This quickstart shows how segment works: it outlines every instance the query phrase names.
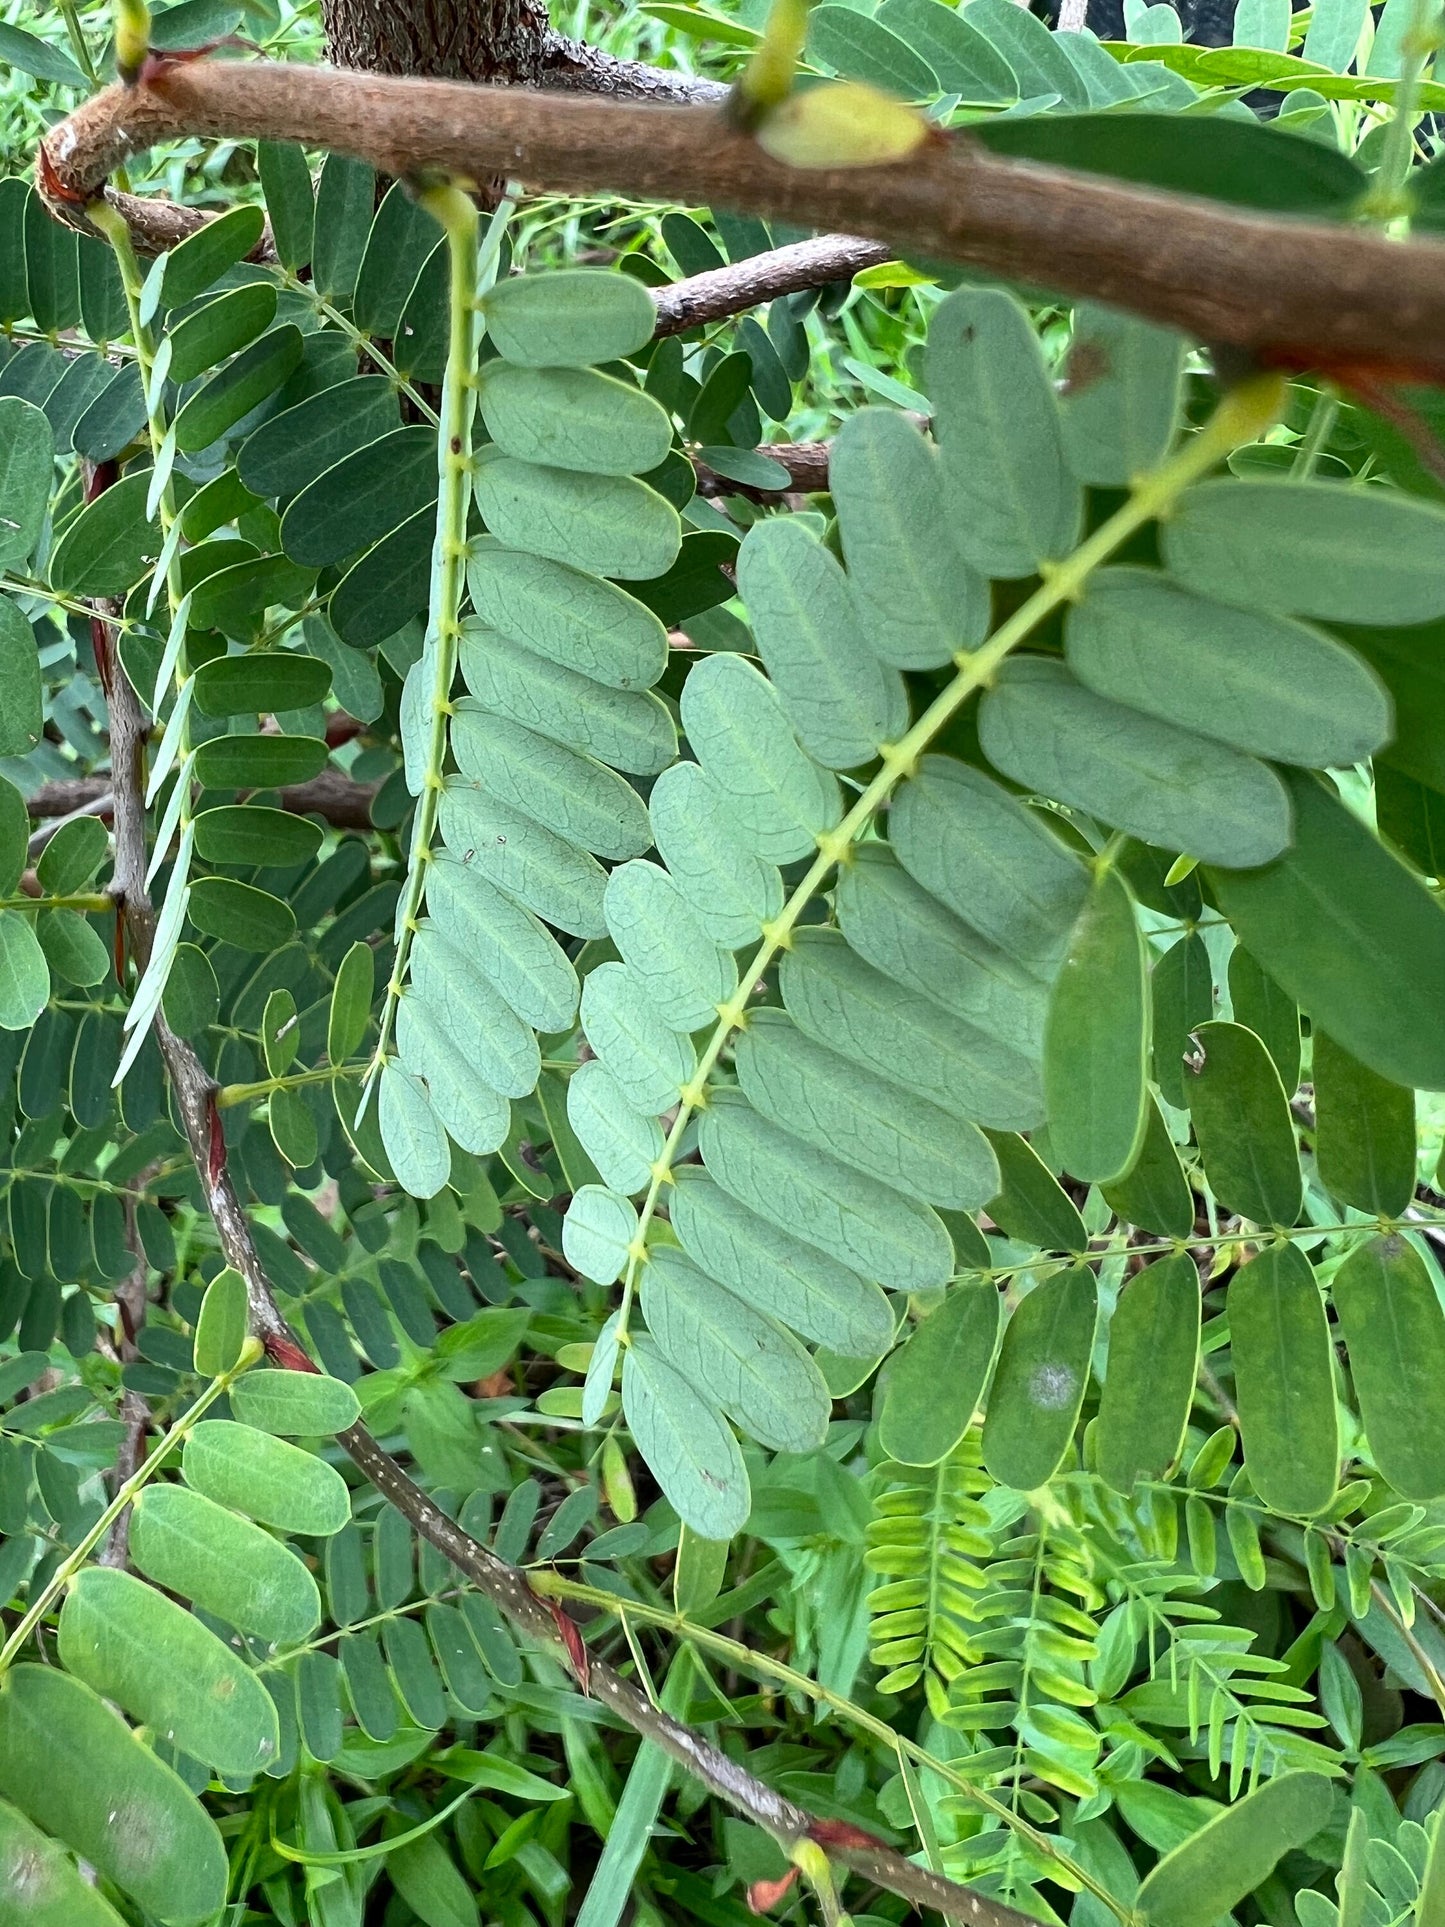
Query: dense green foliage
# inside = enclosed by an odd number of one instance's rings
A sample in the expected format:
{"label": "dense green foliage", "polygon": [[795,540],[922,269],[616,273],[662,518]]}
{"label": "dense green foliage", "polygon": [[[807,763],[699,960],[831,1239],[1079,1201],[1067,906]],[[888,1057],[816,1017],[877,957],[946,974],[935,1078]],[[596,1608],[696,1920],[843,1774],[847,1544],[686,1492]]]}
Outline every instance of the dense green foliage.
{"label": "dense green foliage", "polygon": [[[1445,1083],[1444,492],[1406,432],[1309,380],[1224,394],[1196,346],[1127,318],[900,262],[682,337],[654,338],[653,286],[798,237],[721,211],[508,201],[478,224],[457,195],[411,195],[345,158],[188,142],[131,180],[229,213],[154,264],[53,224],[24,177],[34,137],[106,64],[100,18],[1,23],[7,173],[0,192],[0,1603],[0,1923],[407,1923],[744,1922],[743,1888],[784,1871],[777,1848],[636,1742],[359,1480],[333,1441],[359,1414],[451,1515],[579,1612],[595,1645],[783,1792],[1049,1921],[1376,1927],[1445,1909],[1445,1326],[1437,1180]],[[1170,6],[1130,6],[1130,46],[1050,32],[1005,0],[819,6],[809,64],[904,94],[1000,146],[1280,211],[1438,223],[1442,199],[1410,129],[1445,93],[1421,74],[1410,1],[1321,0],[1309,16],[1242,0],[1234,49],[1184,48]],[[159,929],[149,967],[116,975],[107,827],[83,813],[27,854],[28,797],[109,766],[95,598],[154,728],[146,777]],[[155,1044],[160,1016],[217,1078],[225,1155],[281,1306],[326,1375],[256,1369]],[[664,4],[607,30],[618,49],[734,71],[767,10]],[[314,55],[316,20],[265,0],[184,0],[166,45],[242,29],[280,53]],[[798,497],[767,440],[831,440],[830,492]],[[144,1421],[126,1561],[110,1563],[118,1457]],[[336,829],[314,778],[361,795],[370,828]],[[844,1897],[880,1922],[904,1903],[858,1888]],[[1237,96],[1258,85],[1281,110],[1266,129]],[[249,264],[266,212],[280,264]]]}

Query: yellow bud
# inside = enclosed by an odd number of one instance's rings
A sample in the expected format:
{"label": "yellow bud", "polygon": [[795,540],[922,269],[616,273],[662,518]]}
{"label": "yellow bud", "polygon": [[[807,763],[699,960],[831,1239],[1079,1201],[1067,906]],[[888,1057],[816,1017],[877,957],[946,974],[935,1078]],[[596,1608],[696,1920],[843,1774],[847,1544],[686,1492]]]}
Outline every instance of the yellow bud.
{"label": "yellow bud", "polygon": [[115,56],[118,75],[128,85],[136,82],[149,50],[151,15],[145,0],[115,0]]}
{"label": "yellow bud", "polygon": [[631,1523],[637,1516],[636,1496],[624,1453],[615,1436],[611,1435],[606,1439],[601,1460],[602,1484],[608,1507],[621,1524]]}
{"label": "yellow bud", "polygon": [[900,100],[859,82],[828,82],[791,95],[759,124],[756,135],[759,146],[774,159],[804,169],[883,165],[905,159],[929,138],[933,128],[923,115]]}

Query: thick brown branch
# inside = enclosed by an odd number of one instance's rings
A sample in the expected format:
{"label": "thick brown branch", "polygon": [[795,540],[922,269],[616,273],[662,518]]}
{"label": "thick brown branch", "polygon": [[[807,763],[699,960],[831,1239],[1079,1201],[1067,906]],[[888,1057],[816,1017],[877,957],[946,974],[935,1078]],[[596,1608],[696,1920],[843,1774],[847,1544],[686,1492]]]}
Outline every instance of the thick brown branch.
{"label": "thick brown branch", "polygon": [[779,248],[653,291],[658,313],[657,334],[669,335],[730,316],[788,293],[850,278],[864,268],[892,258],[888,246],[843,235],[827,235]]}
{"label": "thick brown branch", "polygon": [[[715,1794],[788,1847],[816,1837],[831,1857],[918,1906],[932,1907],[970,1927],[1030,1927],[1028,1917],[996,1900],[945,1880],[864,1834],[840,1841],[836,1830],[782,1796],[696,1732],[656,1707],[646,1693],[586,1651],[574,1623],[535,1594],[524,1573],[502,1561],[450,1520],[360,1424],[340,1435],[339,1441],[363,1475],[529,1638],[552,1649],[560,1646],[583,1688]],[[229,1172],[212,1079],[191,1047],[158,1019],[155,1033],[224,1258],[247,1280],[251,1328],[275,1359],[297,1370],[310,1363],[278,1306]],[[123,913],[131,950],[141,967],[151,953],[156,918],[145,886],[146,826],[141,755],[147,734],[146,718],[126,676],[114,676],[110,705],[114,779],[115,867],[111,888]]]}
{"label": "thick brown branch", "polygon": [[712,110],[631,105],[514,89],[481,90],[450,82],[396,79],[258,62],[198,61],[159,67],[143,86],[100,93],[45,137],[42,189],[56,214],[83,228],[84,205],[118,164],[160,141],[186,136],[295,139],[347,153],[400,177],[431,167],[482,181],[504,173],[540,189],[702,203],[870,236],[890,248],[975,265],[996,274],[1111,303],[1195,336],[1298,365],[1401,371],[1421,380],[1445,379],[1445,249],[1434,243],[1399,244],[1362,230],[1257,216],[1184,195],[1165,194],[989,154],[965,135],[932,143],[908,161],[890,166],[807,171],[774,161]]}
{"label": "thick brown branch", "polygon": [[[280,807],[295,815],[315,814],[336,828],[371,829],[370,809],[380,784],[356,782],[337,769],[329,767],[317,777],[304,783],[284,788],[279,792]],[[114,810],[114,798],[110,779],[100,776],[51,780],[26,799],[31,817],[66,819],[75,815],[94,814],[110,821]],[[47,823],[31,837],[31,856],[37,854],[59,823]]]}

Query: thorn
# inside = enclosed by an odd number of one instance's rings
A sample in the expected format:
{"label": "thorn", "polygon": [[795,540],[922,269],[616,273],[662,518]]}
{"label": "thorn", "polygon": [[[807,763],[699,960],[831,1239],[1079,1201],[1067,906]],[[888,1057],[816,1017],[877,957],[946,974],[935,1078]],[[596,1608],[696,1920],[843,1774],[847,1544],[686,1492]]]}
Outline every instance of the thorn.
{"label": "thorn", "polygon": [[266,1355],[284,1370],[317,1374],[320,1369],[292,1339],[281,1333],[272,1332],[265,1335],[262,1340]]}
{"label": "thorn", "polygon": [[207,1176],[208,1188],[213,1189],[218,1185],[225,1171],[227,1154],[222,1123],[214,1092],[207,1094],[207,1104],[209,1123],[209,1136],[207,1162]]}
{"label": "thorn", "polygon": [[756,1915],[767,1913],[785,1897],[799,1877],[799,1868],[793,1867],[778,1880],[757,1880],[747,1888],[746,1900],[749,1911]]}
{"label": "thorn", "polygon": [[545,1602],[552,1616],[572,1669],[583,1694],[590,1697],[590,1657],[578,1626],[555,1600],[548,1598]]}

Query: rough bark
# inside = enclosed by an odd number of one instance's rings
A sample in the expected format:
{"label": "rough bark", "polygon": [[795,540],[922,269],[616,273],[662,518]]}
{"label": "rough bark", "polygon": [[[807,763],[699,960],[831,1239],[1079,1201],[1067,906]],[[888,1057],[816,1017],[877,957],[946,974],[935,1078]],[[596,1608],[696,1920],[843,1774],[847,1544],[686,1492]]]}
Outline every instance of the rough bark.
{"label": "rough bark", "polygon": [[720,97],[726,90],[719,84],[617,58],[554,32],[542,0],[321,0],[329,57],[336,66],[391,75],[528,85],[668,101],[704,101]]}
{"label": "rough bark", "polygon": [[[160,141],[184,136],[299,139],[351,154],[400,177],[430,167],[478,180],[503,170],[538,189],[699,203],[860,233],[898,251],[970,264],[1009,278],[1103,301],[1284,369],[1318,368],[1360,388],[1363,379],[1437,381],[1445,375],[1445,248],[1431,241],[1402,244],[1361,229],[1261,216],[1208,201],[990,154],[965,134],[932,141],[902,164],[821,170],[789,168],[707,109],[652,106],[255,63],[163,63],[135,89],[112,88],[92,98],[46,136],[41,159],[41,192],[57,216],[85,229],[85,206],[118,164]],[[110,193],[110,202],[144,232],[153,203]]]}

